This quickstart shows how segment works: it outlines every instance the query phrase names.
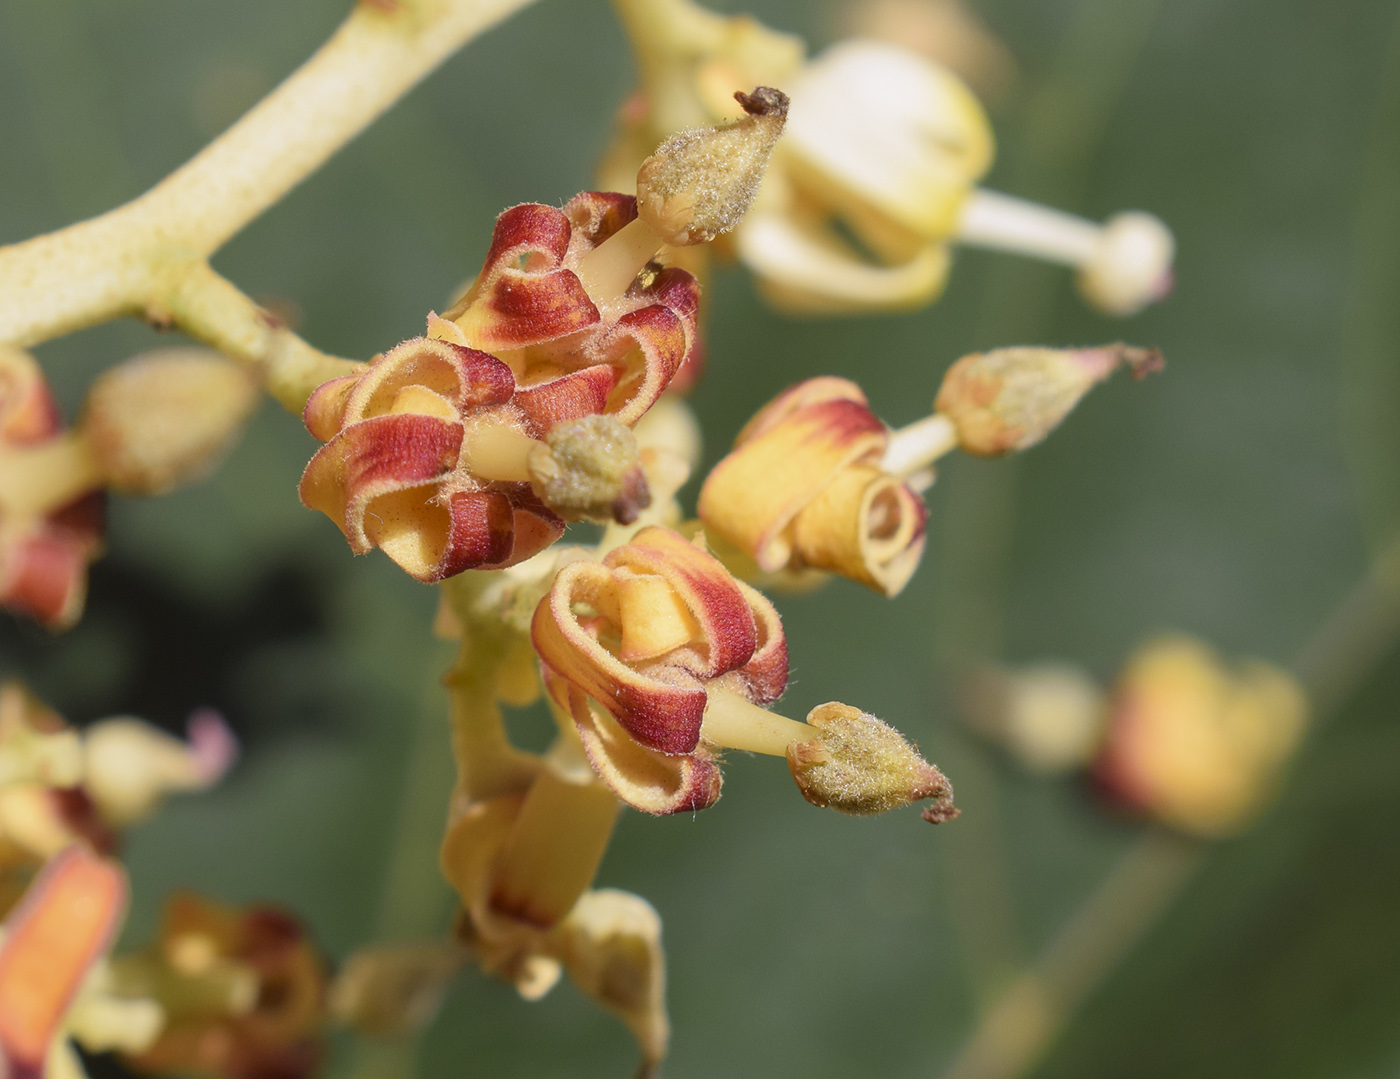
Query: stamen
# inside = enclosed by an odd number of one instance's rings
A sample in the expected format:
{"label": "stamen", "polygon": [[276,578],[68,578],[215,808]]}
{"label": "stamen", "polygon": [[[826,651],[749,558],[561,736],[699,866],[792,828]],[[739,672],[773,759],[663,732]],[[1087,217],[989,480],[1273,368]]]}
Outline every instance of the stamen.
{"label": "stamen", "polygon": [[957,447],[958,441],[957,431],[950,419],[941,413],[934,414],[891,433],[881,464],[882,470],[902,479],[910,476],[926,468],[936,460]]}
{"label": "stamen", "polygon": [[1080,266],[1092,258],[1103,227],[1081,217],[998,192],[977,188],[972,192],[964,206],[957,234],[958,241],[969,245],[1019,253],[1071,266]]}
{"label": "stamen", "polygon": [[532,438],[517,428],[500,423],[484,420],[466,425],[459,462],[478,478],[487,481],[529,482],[533,478],[529,463],[531,455],[537,448],[545,453],[549,452],[544,443]]}
{"label": "stamen", "polygon": [[640,273],[665,245],[665,241],[653,231],[643,219],[638,217],[596,247],[579,261],[575,272],[595,305],[604,307],[619,300]]}
{"label": "stamen", "polygon": [[789,719],[752,703],[737,693],[711,684],[708,690],[708,699],[701,731],[702,737],[712,743],[723,747],[785,758],[789,744],[809,741],[820,737],[820,732],[808,724]]}

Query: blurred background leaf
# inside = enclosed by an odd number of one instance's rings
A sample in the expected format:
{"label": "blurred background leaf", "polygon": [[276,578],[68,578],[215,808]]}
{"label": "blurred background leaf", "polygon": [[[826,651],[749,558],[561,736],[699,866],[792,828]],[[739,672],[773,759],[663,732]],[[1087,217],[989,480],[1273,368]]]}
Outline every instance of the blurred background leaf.
{"label": "blurred background leaf", "polygon": [[[781,601],[794,662],[792,712],[839,695],[905,728],[954,779],[964,819],[933,832],[910,814],[857,822],[808,808],[774,760],[734,760],[721,806],[690,819],[625,817],[599,879],[647,895],[665,918],[675,1039],[667,1076],[931,1076],[952,1059],[982,1007],[1051,936],[1138,833],[1069,784],[1023,778],[959,730],[947,671],[969,656],[1072,659],[1107,677],[1137,640],[1164,627],[1196,632],[1227,651],[1289,660],[1400,524],[1400,10],[1392,0],[983,0],[976,8],[1016,57],[1022,77],[994,110],[1001,151],[990,184],[1098,219],[1126,207],[1158,212],[1178,235],[1178,290],[1168,303],[1124,325],[1085,311],[1064,272],[963,252],[943,301],[913,316],[791,322],[762,308],[742,270],[719,273],[709,293],[710,371],[694,396],[713,461],[752,411],[789,382],[820,372],[856,377],[889,423],[915,420],[958,355],[998,344],[1131,341],[1163,347],[1169,370],[1141,386],[1123,379],[1095,392],[1058,433],[1019,461],[952,461],[930,493],[933,537],[924,569],[894,604],[839,582],[812,596]],[[94,572],[88,619],[62,639],[7,622],[0,657],[76,721],[131,710],[173,728],[197,705],[221,707],[248,742],[247,760],[217,793],[176,802],[134,834],[128,851],[137,895],[127,939],[145,940],[168,889],[192,885],[234,901],[269,898],[301,910],[335,956],[368,938],[437,932],[452,913],[433,861],[450,769],[440,677],[449,652],[428,633],[434,598],[376,554],[355,562],[332,527],[295,503],[294,483],[314,444],[295,418],[267,407],[230,463],[209,483],[156,502],[114,501],[109,554]],[[1312,745],[1278,808],[1248,836],[1219,845],[1175,905],[1074,1021],[1039,1070],[1044,1076],[1384,1076],[1400,1072],[1400,734],[1400,662],[1387,658]],[[544,0],[466,50],[216,258],[217,268],[255,295],[292,303],[311,342],[363,357],[409,334],[478,266],[497,211],[519,201],[559,202],[585,186],[632,74],[625,43],[602,0]],[[318,45],[344,13],[344,0],[256,0],[214,5],[165,0],[50,0],[0,5],[0,242],[18,240],[129,199],[184,160]],[[421,1075],[622,1076],[634,1065],[629,1036],[566,986],[532,1006],[501,984],[468,974],[420,1050]],[[163,339],[136,323],[88,330],[38,350],[70,413],[98,369]],[[848,14],[832,5],[755,0],[753,13],[820,46]],[[339,1044],[334,1068],[348,1075],[354,1052]]]}

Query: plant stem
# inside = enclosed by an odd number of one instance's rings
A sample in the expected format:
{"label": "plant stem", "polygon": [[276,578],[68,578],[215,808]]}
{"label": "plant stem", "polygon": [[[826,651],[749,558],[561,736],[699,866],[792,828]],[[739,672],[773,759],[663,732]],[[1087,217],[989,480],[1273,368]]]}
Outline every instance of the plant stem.
{"label": "plant stem", "polygon": [[1133,844],[1027,969],[1017,976],[985,1014],[951,1065],[943,1073],[943,1079],[1005,1079],[1026,1074],[1039,1060],[1080,1004],[1132,948],[1199,866],[1205,847],[1198,842],[1153,827]]}
{"label": "plant stem", "polygon": [[180,328],[259,368],[283,404],[291,404],[312,372],[345,366],[271,324],[254,303],[208,268],[207,259],[230,238],[309,175],[460,46],[531,0],[400,0],[386,10],[361,2],[322,48],[238,122],[150,191],[106,214],[30,240],[0,248],[0,341],[26,346],[117,317],[135,315]]}
{"label": "plant stem", "polygon": [[958,444],[957,430],[949,418],[939,412],[892,432],[881,463],[882,470],[900,477],[907,477],[931,464],[940,457],[956,448]]}

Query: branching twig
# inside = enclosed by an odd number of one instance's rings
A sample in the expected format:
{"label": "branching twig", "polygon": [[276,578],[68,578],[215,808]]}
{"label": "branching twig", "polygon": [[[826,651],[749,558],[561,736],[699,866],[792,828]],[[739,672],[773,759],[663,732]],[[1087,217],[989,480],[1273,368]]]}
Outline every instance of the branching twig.
{"label": "branching twig", "polygon": [[284,328],[207,265],[209,257],[238,231],[291,190],[463,44],[531,0],[362,0],[328,42],[292,75],[220,137],[147,193],[107,214],[0,250],[0,341],[26,346],[117,317],[134,316],[177,327],[259,369],[269,390],[289,407],[299,408],[312,387],[351,368],[350,363],[321,353]]}

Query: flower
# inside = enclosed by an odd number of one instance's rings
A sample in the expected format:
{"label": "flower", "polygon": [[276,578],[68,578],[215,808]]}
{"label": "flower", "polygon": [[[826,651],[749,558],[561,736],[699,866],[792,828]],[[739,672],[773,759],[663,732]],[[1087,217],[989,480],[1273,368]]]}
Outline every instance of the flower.
{"label": "flower", "polygon": [[871,412],[858,385],[838,377],[809,378],[785,391],[755,415],[737,436],[734,449],[710,473],[700,493],[699,513],[708,533],[746,554],[765,573],[809,567],[836,572],[892,597],[904,587],[919,563],[925,544],[926,507],[914,489],[882,468],[890,430]]}
{"label": "flower", "polygon": [[664,995],[665,971],[658,915],[644,899],[626,892],[590,887],[610,837],[620,803],[591,773],[572,735],[537,763],[537,775],[518,791],[455,805],[442,848],[443,872],[461,895],[463,906],[456,933],[484,970],[510,981],[527,1001],[545,996],[566,969],[581,990],[619,1016],[633,1033],[643,1054],[643,1074],[649,1074],[665,1055],[669,1034]]}
{"label": "flower", "polygon": [[[990,124],[975,96],[951,70],[903,46],[869,40],[844,40],[805,64],[800,40],[770,30],[746,15],[726,19],[685,0],[620,0],[617,7],[634,46],[642,87],[620,110],[618,130],[601,168],[606,186],[624,186],[651,145],[679,127],[733,116],[732,91],[755,82],[784,88],[791,96],[789,125],[752,212],[734,234],[733,247],[757,277],[762,295],[780,309],[805,314],[913,308],[936,299],[944,287],[955,242],[1012,251],[1076,267],[1083,298],[1105,313],[1128,316],[1171,291],[1172,235],[1157,218],[1142,213],[1120,214],[1102,225],[977,187],[993,158]],[[700,271],[701,259],[681,255],[685,265]]]}
{"label": "flower", "polygon": [[663,814],[706,808],[720,796],[718,753],[724,747],[785,757],[807,801],[856,814],[875,813],[927,797],[937,800],[925,817],[935,821],[951,817],[951,786],[902,736],[874,717],[834,702],[815,707],[802,724],[760,707],[779,698],[787,680],[787,645],[776,610],[760,593],[732,577],[718,560],[672,531],[650,526],[599,561],[576,561],[563,566],[535,613],[531,630],[547,693],[561,714],[572,719],[592,768],[623,801],[648,813]]}
{"label": "flower", "polygon": [[376,359],[364,373],[323,384],[309,399],[304,415],[309,431],[328,442],[310,461],[301,480],[299,494],[306,506],[324,513],[341,528],[356,555],[377,547],[418,580],[437,581],[470,568],[511,565],[546,547],[562,534],[565,522],[541,502],[524,480],[484,481],[464,466],[461,459],[469,421],[529,435],[529,420],[514,400],[516,383],[510,367],[483,352],[441,340],[414,337]]}
{"label": "flower", "polygon": [[167,1017],[158,1037],[147,1047],[124,1055],[133,1069],[150,1075],[195,1075],[234,1079],[310,1076],[322,1057],[326,975],[323,964],[296,918],[278,909],[261,905],[238,910],[189,893],[178,893],[167,901],[158,941],[144,951],[122,956],[112,962],[112,979],[123,993],[157,1001]]}
{"label": "flower", "polygon": [[1165,637],[1141,647],[1118,677],[1111,701],[1106,737],[1092,769],[1096,780],[1115,801],[1188,832],[1211,837],[1240,831],[1262,808],[1277,785],[1284,766],[1300,742],[1307,723],[1307,701],[1301,688],[1287,672],[1261,661],[1247,661],[1231,669],[1204,644],[1186,637]]}
{"label": "flower", "polygon": [[[991,127],[974,95],[948,70],[900,48],[869,41],[847,41],[834,46],[804,67],[791,86],[792,109],[778,164],[736,242],[741,259],[756,273],[764,297],[784,310],[831,311],[921,306],[942,292],[949,265],[948,243],[956,232],[962,207],[993,158]],[[855,237],[856,244],[842,236],[842,228]]]}
{"label": "flower", "polygon": [[148,817],[170,792],[207,789],[222,777],[237,757],[237,742],[219,715],[207,709],[191,715],[185,742],[132,717],[112,717],[76,731],[16,681],[0,682],[0,913],[10,908],[41,864],[78,841],[105,853],[117,845],[117,831]]}
{"label": "flower", "polygon": [[[644,900],[626,893],[591,890],[621,805],[590,768],[572,720],[565,719],[553,746],[543,756],[519,750],[510,743],[498,701],[522,708],[540,696],[540,678],[528,634],[530,617],[566,552],[556,549],[499,574],[461,576],[444,585],[442,631],[463,638],[459,659],[447,678],[458,776],[440,856],[442,871],[461,897],[462,909],[451,950],[465,950],[483,970],[507,980],[529,1001],[544,996],[567,970],[583,991],[614,1012],[630,1027],[642,1049],[645,1070],[653,1068],[664,1055],[669,1031],[664,999],[665,974],[658,916]],[[372,957],[337,998],[359,1021],[401,1023],[430,1010],[451,956],[438,953],[409,977],[402,962]],[[415,992],[407,999],[395,987],[407,984]]]}
{"label": "flower", "polygon": [[66,629],[79,619],[85,602],[87,568],[100,552],[105,517],[99,467],[82,440],[63,429],[59,414],[39,366],[28,353],[0,345],[0,606],[31,618],[52,630]]}
{"label": "flower", "polygon": [[644,236],[640,254],[631,243],[637,232],[623,233],[637,218],[637,198],[617,193],[584,192],[559,209],[537,204],[517,205],[499,215],[484,266],[468,292],[439,319],[430,320],[430,334],[476,349],[503,354],[519,384],[516,402],[537,427],[545,429],[561,419],[606,412],[628,426],[637,421],[687,362],[696,363],[698,287],[691,275],[679,269],[646,270],[660,243]]}

